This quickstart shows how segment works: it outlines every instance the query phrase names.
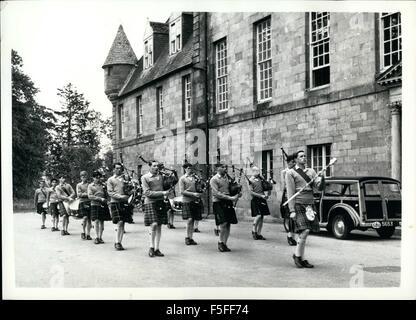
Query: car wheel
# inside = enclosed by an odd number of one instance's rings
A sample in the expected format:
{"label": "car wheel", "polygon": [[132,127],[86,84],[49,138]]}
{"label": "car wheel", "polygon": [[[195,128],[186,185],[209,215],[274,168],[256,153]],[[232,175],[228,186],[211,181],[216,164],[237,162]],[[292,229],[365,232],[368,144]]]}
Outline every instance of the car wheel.
{"label": "car wheel", "polygon": [[351,222],[349,217],[345,214],[337,214],[332,220],[331,226],[332,234],[338,239],[345,239],[348,237],[351,230]]}
{"label": "car wheel", "polygon": [[376,230],[378,234],[381,238],[386,239],[390,238],[394,233],[395,229],[395,227],[382,227],[378,229],[376,229]]}
{"label": "car wheel", "polygon": [[285,217],[283,221],[283,225],[286,232],[289,232],[289,223],[290,219],[289,217]]}

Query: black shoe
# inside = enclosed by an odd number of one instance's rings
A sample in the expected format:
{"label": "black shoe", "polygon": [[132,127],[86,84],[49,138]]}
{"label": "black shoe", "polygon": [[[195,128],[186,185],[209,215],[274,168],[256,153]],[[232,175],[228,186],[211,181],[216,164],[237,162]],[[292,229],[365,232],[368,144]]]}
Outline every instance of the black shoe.
{"label": "black shoe", "polygon": [[66,235],[65,231],[63,230],[62,229],[61,234],[62,236]]}
{"label": "black shoe", "polygon": [[288,244],[291,246],[296,246],[297,244],[296,240],[291,237],[287,237]]}
{"label": "black shoe", "polygon": [[87,240],[92,240],[92,239],[89,234],[88,236],[87,234],[86,239]]}
{"label": "black shoe", "polygon": [[41,229],[46,229],[45,225],[43,225],[42,224]]}
{"label": "black shoe", "polygon": [[100,240],[97,238],[95,238],[94,243],[95,244],[100,244]]}
{"label": "black shoe", "polygon": [[159,251],[161,250],[158,249],[154,251],[155,256],[162,257],[165,255]]}
{"label": "black shoe", "polygon": [[302,262],[301,258],[294,255],[293,256],[293,257],[296,267],[301,268],[305,267],[304,266]]}
{"label": "black shoe", "polygon": [[261,235],[257,235],[257,239],[260,240],[266,240],[266,238],[265,238]]}
{"label": "black shoe", "polygon": [[71,234],[67,231],[65,231],[65,235],[69,235]]}
{"label": "black shoe", "polygon": [[150,248],[148,254],[150,257],[154,257],[155,255],[155,253],[154,248]]}
{"label": "black shoe", "polygon": [[52,227],[51,230],[53,233],[55,231],[55,227]]}
{"label": "black shoe", "polygon": [[224,243],[220,242],[218,244],[218,250],[221,252],[225,252],[226,250],[225,251],[225,247]]}
{"label": "black shoe", "polygon": [[185,239],[185,244],[187,245],[191,245],[191,240],[190,242],[191,239],[187,237]]}
{"label": "black shoe", "polygon": [[85,233],[81,233],[81,239],[85,240],[86,238],[86,234]]}
{"label": "black shoe", "polygon": [[302,260],[301,262],[304,268],[312,268],[315,267],[306,260]]}
{"label": "black shoe", "polygon": [[99,243],[103,244],[104,242],[100,237],[99,239]]}
{"label": "black shoe", "polygon": [[195,228],[194,231],[196,233],[200,233],[200,230],[197,228]]}
{"label": "black shoe", "polygon": [[225,252],[229,252],[232,250],[228,248],[227,245],[224,244],[224,250]]}
{"label": "black shoe", "polygon": [[56,226],[55,231],[59,231],[61,230],[57,227]]}
{"label": "black shoe", "polygon": [[196,243],[193,239],[190,239],[190,245],[197,245],[197,241]]}
{"label": "black shoe", "polygon": [[170,226],[171,229],[176,229],[176,228],[172,223]]}
{"label": "black shoe", "polygon": [[116,243],[115,245],[115,249],[119,251],[124,250],[123,245],[122,247],[121,243]]}
{"label": "black shoe", "polygon": [[171,227],[170,223],[168,223],[167,226],[168,229],[172,228]]}
{"label": "black shoe", "polygon": [[257,232],[252,231],[252,236],[254,240],[258,240],[258,237]]}

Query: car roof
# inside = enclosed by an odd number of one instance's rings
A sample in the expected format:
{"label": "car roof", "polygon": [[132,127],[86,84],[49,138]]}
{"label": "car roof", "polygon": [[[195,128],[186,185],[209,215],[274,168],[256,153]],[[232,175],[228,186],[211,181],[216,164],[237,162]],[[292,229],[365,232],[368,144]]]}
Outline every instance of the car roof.
{"label": "car roof", "polygon": [[358,181],[360,182],[372,180],[383,180],[390,181],[398,183],[400,183],[401,182],[397,180],[389,177],[379,176],[333,176],[335,177],[331,177],[325,178],[326,181],[345,180],[354,181]]}

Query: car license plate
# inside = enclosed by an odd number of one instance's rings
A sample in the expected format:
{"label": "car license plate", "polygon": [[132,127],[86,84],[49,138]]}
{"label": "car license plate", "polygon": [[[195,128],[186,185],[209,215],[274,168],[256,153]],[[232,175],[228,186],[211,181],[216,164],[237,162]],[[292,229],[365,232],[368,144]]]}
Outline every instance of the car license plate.
{"label": "car license plate", "polygon": [[393,225],[393,221],[382,221],[381,223],[383,227],[392,227]]}

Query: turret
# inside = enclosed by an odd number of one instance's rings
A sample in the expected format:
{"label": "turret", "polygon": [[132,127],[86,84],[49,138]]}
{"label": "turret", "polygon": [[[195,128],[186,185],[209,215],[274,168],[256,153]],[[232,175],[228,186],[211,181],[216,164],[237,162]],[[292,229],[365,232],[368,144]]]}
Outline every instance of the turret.
{"label": "turret", "polygon": [[123,29],[122,25],[120,25],[108,55],[102,67],[104,70],[104,79],[105,93],[110,101],[113,103],[116,98],[118,93],[124,84],[130,72],[137,62],[137,58]]}

